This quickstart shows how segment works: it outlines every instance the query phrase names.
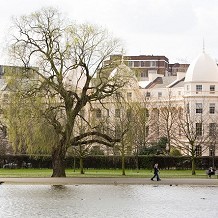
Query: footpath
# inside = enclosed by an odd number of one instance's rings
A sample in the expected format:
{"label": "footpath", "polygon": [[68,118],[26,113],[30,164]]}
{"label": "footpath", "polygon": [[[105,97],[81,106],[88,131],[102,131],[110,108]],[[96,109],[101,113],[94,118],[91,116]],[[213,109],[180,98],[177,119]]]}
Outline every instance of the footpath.
{"label": "footpath", "polygon": [[218,179],[216,178],[198,178],[164,178],[163,177],[161,181],[151,181],[150,178],[95,178],[88,178],[90,177],[82,178],[78,177],[70,178],[71,177],[63,178],[56,178],[50,177],[52,178],[0,178],[0,184],[5,185],[11,185],[9,184],[18,185],[28,185],[26,184],[33,185],[163,185],[176,186],[180,185],[203,186],[218,186]]}

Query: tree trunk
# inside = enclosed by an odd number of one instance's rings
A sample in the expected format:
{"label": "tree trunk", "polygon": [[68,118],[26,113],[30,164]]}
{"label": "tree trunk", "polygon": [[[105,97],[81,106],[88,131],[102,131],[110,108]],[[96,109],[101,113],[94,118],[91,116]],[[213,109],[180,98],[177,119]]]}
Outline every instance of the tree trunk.
{"label": "tree trunk", "polygon": [[124,147],[123,145],[122,152],[122,158],[121,156],[122,160],[122,175],[125,175],[125,156]]}
{"label": "tree trunk", "polygon": [[138,151],[137,151],[135,159],[136,163],[136,168],[138,174],[139,172],[139,162]]}
{"label": "tree trunk", "polygon": [[75,173],[76,169],[76,158],[74,153],[74,157],[73,155],[74,159],[73,164],[73,170]]}
{"label": "tree trunk", "polygon": [[81,156],[80,158],[80,174],[84,174],[83,162],[83,158]]}
{"label": "tree trunk", "polygon": [[63,151],[61,150],[63,149],[57,148],[52,154],[52,166],[53,170],[52,177],[66,177],[65,168],[65,155]]}
{"label": "tree trunk", "polygon": [[192,157],[192,175],[196,175],[195,169],[196,169],[195,161],[195,157]]}

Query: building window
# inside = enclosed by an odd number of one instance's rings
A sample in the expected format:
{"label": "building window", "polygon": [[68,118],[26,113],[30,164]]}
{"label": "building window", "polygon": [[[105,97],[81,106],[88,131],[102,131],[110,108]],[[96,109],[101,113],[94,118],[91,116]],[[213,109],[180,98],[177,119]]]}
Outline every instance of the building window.
{"label": "building window", "polygon": [[210,114],[214,114],[215,112],[215,103],[210,103],[209,108],[209,112]]}
{"label": "building window", "polygon": [[145,112],[145,116],[148,117],[149,117],[149,111],[146,107]]}
{"label": "building window", "polygon": [[147,73],[145,72],[141,72],[141,78],[143,78],[147,77]]}
{"label": "building window", "polygon": [[102,114],[101,115],[101,110],[100,109],[96,109],[95,113],[96,111],[96,118],[101,118]]}
{"label": "building window", "polygon": [[145,67],[145,61],[141,61],[141,67]]}
{"label": "building window", "polygon": [[156,61],[150,61],[150,67],[156,67]]}
{"label": "building window", "polygon": [[198,136],[202,136],[202,123],[196,123],[196,135]]}
{"label": "building window", "polygon": [[110,115],[110,113],[109,109],[106,109],[107,117],[111,116]]}
{"label": "building window", "polygon": [[161,98],[162,96],[162,92],[158,92],[158,98]]}
{"label": "building window", "polygon": [[120,116],[120,109],[115,109],[115,117],[119,118]]}
{"label": "building window", "polygon": [[203,108],[202,103],[196,103],[196,113],[202,113],[203,112]]}
{"label": "building window", "polygon": [[187,114],[191,113],[190,112],[190,106],[188,102],[186,106]]}
{"label": "building window", "polygon": [[209,123],[209,136],[215,136],[216,134],[216,123]]}
{"label": "building window", "polygon": [[134,61],[134,67],[139,67],[139,63],[141,62],[137,61]]}
{"label": "building window", "polygon": [[215,93],[215,85],[210,85],[210,93]]}
{"label": "building window", "polygon": [[9,94],[5,93],[3,95],[3,102],[8,102],[9,98]]}
{"label": "building window", "polygon": [[187,91],[189,91],[189,85],[186,86]]}
{"label": "building window", "polygon": [[181,95],[181,91],[178,91],[178,95],[180,96]]}
{"label": "building window", "polygon": [[209,123],[209,136],[215,136],[216,134],[216,123]]}
{"label": "building window", "polygon": [[203,112],[202,103],[196,103],[196,113],[202,113]]}
{"label": "building window", "polygon": [[195,152],[196,156],[202,156],[202,146],[198,145],[197,145],[195,149]]}
{"label": "building window", "polygon": [[196,94],[200,92],[202,92],[202,85],[196,85]]}
{"label": "building window", "polygon": [[128,67],[132,68],[133,67],[133,63],[135,62],[132,61],[128,61]]}
{"label": "building window", "polygon": [[132,100],[132,92],[128,92],[127,95],[127,100]]}
{"label": "building window", "polygon": [[146,97],[148,97],[148,99],[151,95],[151,93],[150,92],[146,92]]}
{"label": "building window", "polygon": [[209,148],[209,156],[214,157],[215,155],[215,145],[211,145]]}
{"label": "building window", "polygon": [[128,122],[129,121],[132,119],[132,110],[131,109],[127,109],[126,114]]}
{"label": "building window", "polygon": [[149,126],[146,126],[145,131],[145,136],[148,137],[149,135]]}
{"label": "building window", "polygon": [[115,129],[115,136],[116,138],[120,138],[121,136],[121,131],[120,126],[116,126]]}

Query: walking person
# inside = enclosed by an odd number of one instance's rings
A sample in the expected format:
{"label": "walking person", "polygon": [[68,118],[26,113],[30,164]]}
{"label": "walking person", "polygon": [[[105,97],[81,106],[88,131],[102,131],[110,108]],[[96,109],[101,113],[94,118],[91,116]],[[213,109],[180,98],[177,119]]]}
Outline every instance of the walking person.
{"label": "walking person", "polygon": [[211,166],[208,170],[208,175],[210,179],[211,177],[211,175],[215,175],[215,171]]}
{"label": "walking person", "polygon": [[154,166],[154,176],[151,178],[152,182],[155,177],[157,178],[157,181],[160,181],[161,180],[159,176],[159,171],[158,164],[157,162]]}

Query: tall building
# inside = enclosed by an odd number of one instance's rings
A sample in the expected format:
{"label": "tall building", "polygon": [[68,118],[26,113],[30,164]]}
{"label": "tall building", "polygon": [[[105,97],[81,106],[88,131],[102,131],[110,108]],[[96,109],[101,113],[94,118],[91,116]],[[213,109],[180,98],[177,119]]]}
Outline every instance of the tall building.
{"label": "tall building", "polygon": [[169,75],[176,76],[177,74],[177,72],[186,72],[189,66],[189,64],[185,64],[176,63],[172,64],[169,64],[169,68],[168,69]]}
{"label": "tall building", "polygon": [[148,74],[151,73],[155,73],[163,75],[168,75],[169,65],[169,61],[167,57],[163,56],[149,55],[129,56],[113,55],[111,57],[110,55],[110,60],[115,60],[117,59],[119,61],[123,60],[123,61],[129,68],[135,72],[135,74],[139,81],[149,80],[148,79]]}

